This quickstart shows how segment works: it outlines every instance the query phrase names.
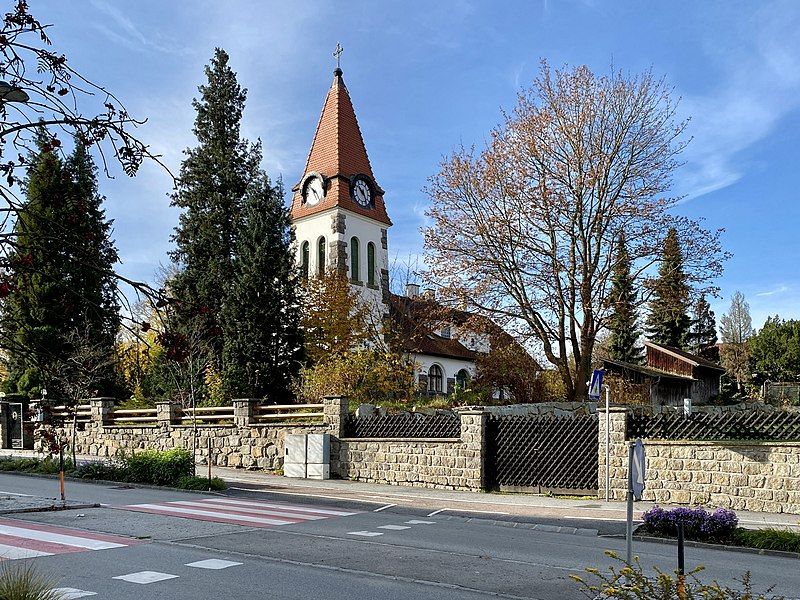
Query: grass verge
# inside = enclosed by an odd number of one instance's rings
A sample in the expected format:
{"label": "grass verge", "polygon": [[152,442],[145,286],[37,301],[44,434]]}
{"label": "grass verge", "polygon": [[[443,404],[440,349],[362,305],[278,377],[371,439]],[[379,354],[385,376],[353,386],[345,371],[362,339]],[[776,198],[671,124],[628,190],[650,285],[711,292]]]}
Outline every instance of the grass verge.
{"label": "grass verge", "polygon": [[[736,546],[753,549],[800,553],[800,532],[787,529],[772,528],[758,529],[750,529],[738,527],[729,534],[724,536],[704,538],[693,538],[689,541],[696,541],[727,546]],[[637,535],[675,540],[675,536],[653,531],[645,526],[640,526],[636,531]]]}

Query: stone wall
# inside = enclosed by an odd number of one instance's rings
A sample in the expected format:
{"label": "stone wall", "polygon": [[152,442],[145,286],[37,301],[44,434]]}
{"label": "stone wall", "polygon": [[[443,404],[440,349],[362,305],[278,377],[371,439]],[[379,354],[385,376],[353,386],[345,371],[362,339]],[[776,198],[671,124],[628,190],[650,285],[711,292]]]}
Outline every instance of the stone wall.
{"label": "stone wall", "polygon": [[461,425],[461,437],[447,440],[413,439],[380,439],[346,438],[340,439],[332,469],[344,478],[367,482],[461,490],[479,490],[483,488],[483,458],[484,454],[486,415],[483,411],[460,411]]}
{"label": "stone wall", "polygon": [[[324,424],[284,424],[264,425],[252,423],[253,401],[234,400],[233,425],[197,425],[198,459],[204,462],[208,460],[208,444],[210,439],[212,465],[251,469],[278,470],[283,464],[285,435],[301,433],[331,433],[331,475],[359,481],[465,490],[480,490],[483,486],[483,466],[486,413],[480,410],[464,410],[459,412],[461,421],[461,437],[453,439],[349,439],[343,437],[348,402],[344,397],[324,398]],[[113,401],[109,399],[93,399],[91,403],[91,419],[89,423],[79,424],[76,434],[76,453],[83,455],[112,458],[143,450],[166,450],[192,447],[194,431],[191,425],[181,425],[174,406],[164,402],[157,405],[157,424],[117,425],[112,422]],[[71,428],[67,427],[63,433],[71,439]]]}
{"label": "stone wall", "polygon": [[[646,485],[643,500],[667,504],[701,505],[753,511],[800,514],[800,443],[671,441],[645,440],[646,460]],[[621,500],[625,498],[627,482],[627,460],[628,444],[624,439],[626,413],[611,409],[611,499]],[[600,496],[604,497],[604,415],[600,416]]]}
{"label": "stone wall", "polygon": [[[273,470],[282,467],[285,436],[294,433],[320,433],[328,431],[326,426],[304,425],[300,426],[270,425],[240,427],[232,426],[204,425],[197,427],[197,438],[198,458],[204,462],[208,460],[208,444],[211,439],[211,462],[217,466]],[[76,453],[104,458],[111,458],[144,450],[169,450],[175,448],[192,449],[193,429],[189,425],[115,426],[90,424],[76,434]]]}

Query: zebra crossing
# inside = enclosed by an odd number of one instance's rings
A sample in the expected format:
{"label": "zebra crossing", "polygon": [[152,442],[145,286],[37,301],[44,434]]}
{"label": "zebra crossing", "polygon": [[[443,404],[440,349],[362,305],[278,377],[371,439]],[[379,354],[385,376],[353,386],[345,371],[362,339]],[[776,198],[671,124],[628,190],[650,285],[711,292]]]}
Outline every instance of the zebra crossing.
{"label": "zebra crossing", "polygon": [[58,526],[48,525],[7,518],[0,518],[0,561],[31,558],[76,552],[110,549],[135,545],[144,542],[118,536],[72,529]]}
{"label": "zebra crossing", "polygon": [[316,506],[223,498],[201,498],[201,499],[127,505],[113,507],[118,509],[198,520],[263,528],[301,523],[353,515],[357,513]]}

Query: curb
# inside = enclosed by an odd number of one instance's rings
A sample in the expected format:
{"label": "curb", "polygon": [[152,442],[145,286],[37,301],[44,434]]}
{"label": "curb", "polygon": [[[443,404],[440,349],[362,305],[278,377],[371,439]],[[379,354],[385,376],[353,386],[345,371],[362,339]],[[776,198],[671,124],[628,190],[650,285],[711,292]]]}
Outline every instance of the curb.
{"label": "curb", "polygon": [[[599,533],[597,529],[570,527],[572,526],[559,526],[540,523],[490,519],[470,517],[462,517],[454,515],[446,515],[445,520],[463,520],[463,522],[521,529],[525,529],[549,533],[553,533],[582,536],[587,537],[597,537]],[[433,519],[440,516],[436,515]]]}
{"label": "curb", "polygon": [[[83,479],[69,476],[65,476],[65,481],[90,484],[120,486],[128,486],[134,489],[139,488],[144,489],[165,490],[169,490],[187,493],[202,494],[206,495],[210,494],[224,496],[223,492],[217,491],[186,489],[169,486],[161,486],[149,484],[143,484],[97,479]],[[57,479],[57,474],[36,473],[12,471],[0,471],[0,475],[4,474],[17,475],[50,479]]]}
{"label": "curb", "polygon": [[[800,552],[795,552],[733,546],[686,540],[683,545],[690,547],[704,549],[710,549],[748,554],[788,558],[800,559]],[[668,538],[662,538],[638,535],[632,536],[635,541],[672,545],[676,545],[676,540]],[[624,539],[625,535],[616,534],[601,537]]]}
{"label": "curb", "polygon": [[55,504],[43,507],[35,507],[20,509],[14,509],[0,510],[0,515],[20,514],[27,513],[50,512],[54,512],[68,510],[95,508],[102,506],[98,503],[82,503],[84,504],[61,505]]}

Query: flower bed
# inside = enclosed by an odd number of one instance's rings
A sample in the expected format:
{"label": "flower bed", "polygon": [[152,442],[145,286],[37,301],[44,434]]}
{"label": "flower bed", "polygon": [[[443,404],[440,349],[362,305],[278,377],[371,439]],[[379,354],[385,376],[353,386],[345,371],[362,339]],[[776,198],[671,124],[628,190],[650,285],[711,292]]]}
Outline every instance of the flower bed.
{"label": "flower bed", "polygon": [[675,538],[677,534],[677,527],[679,523],[683,525],[685,539],[724,545],[789,552],[800,552],[800,532],[787,529],[768,528],[755,530],[738,527],[738,518],[734,511],[721,508],[709,511],[705,507],[664,509],[657,505],[643,514],[643,524],[635,531],[638,535],[669,538]]}
{"label": "flower bed", "polygon": [[738,527],[738,519],[734,511],[722,508],[718,508],[711,512],[702,507],[664,509],[656,505],[643,514],[644,525],[650,532],[663,535],[676,536],[678,525],[682,524],[686,539],[690,539],[702,541],[712,539],[728,537]]}

